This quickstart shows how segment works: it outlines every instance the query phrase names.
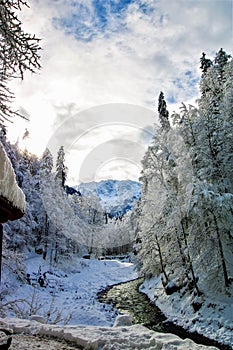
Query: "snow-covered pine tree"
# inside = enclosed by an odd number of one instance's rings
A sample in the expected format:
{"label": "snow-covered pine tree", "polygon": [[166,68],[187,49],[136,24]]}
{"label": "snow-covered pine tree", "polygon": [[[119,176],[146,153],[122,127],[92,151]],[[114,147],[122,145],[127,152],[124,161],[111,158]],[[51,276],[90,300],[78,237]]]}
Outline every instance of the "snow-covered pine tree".
{"label": "snow-covered pine tree", "polygon": [[166,104],[162,91],[159,96],[159,106],[158,108],[161,127],[156,129],[152,144],[148,149],[142,161],[143,168],[142,175],[140,179],[143,183],[142,190],[142,194],[139,205],[140,209],[139,211],[140,215],[135,226],[137,228],[136,237],[134,248],[142,271],[147,274],[157,274],[162,273],[167,284],[168,280],[167,268],[168,262],[168,256],[166,253],[166,244],[169,240],[169,233],[167,229],[167,222],[170,210],[169,207],[168,199],[171,188],[169,182],[176,182],[174,175],[174,158],[168,142],[169,137],[170,125]]}
{"label": "snow-covered pine tree", "polygon": [[201,64],[200,68],[202,69],[203,74],[205,74],[207,72],[208,68],[212,66],[213,63],[212,62],[210,59],[206,58],[206,55],[203,51],[202,56],[200,59]]}
{"label": "snow-covered pine tree", "polygon": [[221,48],[216,54],[214,61],[215,65],[215,67],[218,71],[219,75],[219,77],[221,80],[225,80],[223,78],[223,74],[224,68],[228,61],[231,57],[232,56],[228,54]]}
{"label": "snow-covered pine tree", "polygon": [[[51,153],[49,149],[47,148],[46,148],[42,156],[39,173],[40,175],[40,189],[41,195],[43,200],[45,192],[50,190],[52,180],[53,158]],[[44,210],[40,218],[41,229],[38,235],[38,246],[43,245],[43,259],[46,259],[48,250],[49,238],[51,232],[49,232],[54,230],[51,223],[45,208],[43,204],[43,206]]]}
{"label": "snow-covered pine tree", "polygon": [[162,129],[166,130],[170,130],[169,113],[167,109],[166,101],[165,101],[163,92],[161,90],[158,101],[158,106],[159,118]]}
{"label": "snow-covered pine tree", "polygon": [[136,238],[135,251],[141,270],[149,272],[153,275],[163,273],[166,287],[166,279],[185,281],[191,290],[195,289],[198,294],[203,290],[210,292],[219,289],[224,293],[232,280],[233,268],[231,256],[233,249],[233,221],[232,170],[233,166],[232,125],[233,104],[232,91],[232,62],[229,55],[220,50],[212,64],[208,64],[202,76],[200,86],[202,95],[199,101],[199,108],[191,106],[187,107],[183,104],[180,114],[173,114],[174,129],[167,130],[162,127],[156,135],[143,160],[143,170],[141,179],[143,183],[143,190],[139,205],[139,213],[136,224]]}
{"label": "snow-covered pine tree", "polygon": [[40,166],[40,170],[41,182],[46,185],[46,181],[51,181],[51,175],[53,167],[53,158],[51,153],[49,149],[47,148],[46,148],[42,156]]}
{"label": "snow-covered pine tree", "polygon": [[56,172],[55,179],[59,185],[61,185],[62,188],[65,188],[65,183],[67,176],[67,168],[65,165],[65,157],[64,146],[61,146],[58,151],[56,163]]}
{"label": "snow-covered pine tree", "polygon": [[[196,209],[201,207],[202,215],[205,222],[205,235],[203,231],[210,254],[211,262],[207,265],[212,266],[212,279],[219,281],[218,286],[223,288],[229,286],[229,278],[232,274],[233,266],[229,257],[233,249],[232,232],[233,223],[232,214],[233,203],[232,192],[232,181],[233,153],[232,137],[233,129],[232,117],[233,113],[233,105],[232,92],[233,82],[232,78],[233,66],[230,56],[221,49],[216,55],[213,66],[209,68],[202,80],[200,85],[202,95],[199,101],[199,116],[196,121],[197,133],[198,136],[196,148],[197,158],[197,180],[195,184],[195,194],[198,198]],[[211,247],[208,245],[212,242],[214,242]]]}
{"label": "snow-covered pine tree", "polygon": [[[205,272],[205,283],[209,289],[219,288],[223,290],[229,283],[229,277],[232,273],[232,266],[230,256],[232,249],[232,229],[233,225],[232,210],[232,170],[233,163],[232,156],[233,152],[232,145],[232,110],[232,61],[229,60],[230,56],[221,49],[217,54],[214,62],[203,75],[200,84],[202,95],[199,101],[199,109],[190,106],[188,110],[183,104],[181,115],[176,115],[174,119],[177,127],[183,136],[192,158],[193,171],[194,175],[193,192],[190,203],[191,204],[188,216],[185,221],[185,226],[191,250],[191,256],[193,263],[198,269],[198,274]],[[225,57],[221,60],[219,64],[219,57]]]}

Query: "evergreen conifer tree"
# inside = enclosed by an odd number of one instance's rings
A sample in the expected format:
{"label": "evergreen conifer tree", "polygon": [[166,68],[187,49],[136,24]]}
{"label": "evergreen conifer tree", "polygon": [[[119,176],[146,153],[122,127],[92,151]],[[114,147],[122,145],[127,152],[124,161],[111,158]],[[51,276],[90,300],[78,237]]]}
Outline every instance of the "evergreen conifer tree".
{"label": "evergreen conifer tree", "polygon": [[204,289],[211,293],[217,289],[220,293],[229,293],[232,280],[233,266],[231,257],[233,246],[233,213],[232,175],[233,159],[232,132],[233,128],[232,119],[232,61],[229,56],[221,48],[214,61],[207,60],[203,53],[202,64],[203,73],[200,84],[201,96],[197,107],[183,105],[180,114],[176,113],[173,117],[174,127],[170,127],[163,92],[159,97],[159,114],[161,126],[154,136],[153,143],[148,149],[142,163],[143,169],[141,180],[143,184],[139,207],[140,209],[134,217],[136,259],[141,271],[152,276],[162,274],[165,290],[169,281],[179,281],[180,286],[187,286],[190,292],[200,296]]}
{"label": "evergreen conifer tree", "polygon": [[158,105],[159,118],[161,126],[163,130],[168,130],[170,129],[169,114],[169,113],[167,109],[166,101],[165,101],[163,92],[161,91],[159,96]]}
{"label": "evergreen conifer tree", "polygon": [[65,165],[65,155],[64,148],[62,145],[59,150],[57,155],[56,168],[56,173],[55,178],[56,182],[60,184],[62,188],[65,188],[65,183],[67,176],[67,168]]}
{"label": "evergreen conifer tree", "polygon": [[200,69],[201,68],[203,72],[203,74],[207,72],[208,68],[210,68],[213,64],[211,60],[206,58],[205,55],[206,57],[206,55],[203,51],[202,56],[200,59],[201,65]]}

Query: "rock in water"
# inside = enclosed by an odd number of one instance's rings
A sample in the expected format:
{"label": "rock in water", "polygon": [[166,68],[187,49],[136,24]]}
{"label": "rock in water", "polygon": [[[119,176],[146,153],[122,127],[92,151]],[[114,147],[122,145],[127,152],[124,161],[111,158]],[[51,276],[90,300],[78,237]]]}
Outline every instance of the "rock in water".
{"label": "rock in water", "polygon": [[114,323],[114,327],[127,326],[131,326],[132,324],[132,316],[130,315],[118,315]]}

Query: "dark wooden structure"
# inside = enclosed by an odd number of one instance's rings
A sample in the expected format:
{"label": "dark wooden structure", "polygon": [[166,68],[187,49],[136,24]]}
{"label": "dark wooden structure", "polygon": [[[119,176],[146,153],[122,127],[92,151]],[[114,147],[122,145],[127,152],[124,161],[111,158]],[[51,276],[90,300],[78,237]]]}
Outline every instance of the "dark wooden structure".
{"label": "dark wooden structure", "polygon": [[12,203],[7,200],[7,199],[0,195],[0,224],[7,222],[9,220],[16,220],[21,218],[24,214],[20,209],[15,207]]}
{"label": "dark wooden structure", "polygon": [[3,229],[2,224],[8,221],[9,220],[16,220],[21,218],[24,214],[20,209],[15,207],[12,203],[7,200],[7,199],[0,195],[0,285],[1,283],[1,277],[2,257],[2,249],[3,233]]}

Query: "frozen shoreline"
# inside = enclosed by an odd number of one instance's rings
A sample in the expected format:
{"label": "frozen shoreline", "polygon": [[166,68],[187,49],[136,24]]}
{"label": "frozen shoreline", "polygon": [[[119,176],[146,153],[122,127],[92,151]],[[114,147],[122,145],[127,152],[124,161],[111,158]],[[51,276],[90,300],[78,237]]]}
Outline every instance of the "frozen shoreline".
{"label": "frozen shoreline", "polygon": [[191,332],[196,332],[220,343],[225,344],[233,348],[233,325],[232,321],[233,309],[233,298],[220,295],[208,296],[199,310],[195,312],[192,307],[192,296],[188,293],[181,297],[181,295],[179,291],[170,295],[166,294],[162,285],[161,279],[153,277],[149,280],[145,280],[143,284],[140,288],[140,291],[146,294],[153,303],[155,303],[164,314],[168,320]]}

